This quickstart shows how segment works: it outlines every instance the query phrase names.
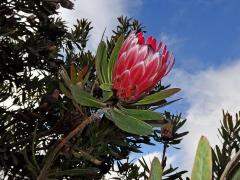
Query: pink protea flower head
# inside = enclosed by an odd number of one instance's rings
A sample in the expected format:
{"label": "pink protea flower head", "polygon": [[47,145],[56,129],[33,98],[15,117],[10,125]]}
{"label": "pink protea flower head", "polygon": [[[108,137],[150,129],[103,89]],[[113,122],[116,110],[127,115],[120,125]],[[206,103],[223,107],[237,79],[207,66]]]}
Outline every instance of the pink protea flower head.
{"label": "pink protea flower head", "polygon": [[175,60],[172,54],[170,54],[168,50],[166,45],[161,42],[157,45],[156,39],[151,36],[148,38],[146,42],[143,36],[143,32],[136,34],[132,31],[123,43],[118,55],[118,58],[114,66],[113,73],[113,88],[116,92],[116,95],[119,100],[123,102],[130,103],[135,102],[145,95],[156,86],[159,81],[170,72],[174,64]]}

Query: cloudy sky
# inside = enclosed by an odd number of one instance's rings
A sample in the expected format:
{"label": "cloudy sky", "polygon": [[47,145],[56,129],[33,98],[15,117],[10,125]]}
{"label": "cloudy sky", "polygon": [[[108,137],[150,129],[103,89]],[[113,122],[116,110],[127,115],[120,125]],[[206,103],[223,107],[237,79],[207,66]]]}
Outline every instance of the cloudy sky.
{"label": "cloudy sky", "polygon": [[[240,110],[240,96],[239,92],[240,86],[240,79],[239,75],[240,65],[240,13],[239,9],[240,3],[238,0],[187,0],[183,1],[177,0],[149,0],[147,1],[139,0],[75,0],[75,11],[62,11],[63,16],[70,25],[78,18],[87,18],[92,21],[95,28],[92,32],[89,44],[90,49],[95,50],[98,43],[105,28],[107,28],[107,35],[111,35],[111,29],[115,28],[117,23],[116,18],[121,15],[126,15],[137,19],[146,27],[147,35],[153,35],[159,40],[163,40],[173,52],[176,58],[176,64],[170,75],[164,79],[164,84],[171,84],[176,87],[180,87],[183,91],[178,95],[184,99],[172,105],[170,109],[173,113],[182,112],[184,116],[188,120],[185,129],[191,131],[182,144],[180,151],[173,151],[169,154],[176,164],[181,164],[181,167],[190,170],[196,148],[197,142],[201,135],[207,136],[212,146],[219,142],[216,134],[222,117],[222,110],[228,111],[234,113]],[[160,146],[153,147],[144,147],[143,151],[149,159],[153,155],[159,155],[161,150]]]}

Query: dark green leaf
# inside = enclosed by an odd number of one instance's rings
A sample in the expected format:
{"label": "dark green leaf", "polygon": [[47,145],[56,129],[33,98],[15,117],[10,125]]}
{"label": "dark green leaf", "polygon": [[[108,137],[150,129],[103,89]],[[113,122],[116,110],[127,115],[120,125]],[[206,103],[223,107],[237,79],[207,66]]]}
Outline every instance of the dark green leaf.
{"label": "dark green leaf", "polygon": [[149,120],[164,120],[165,118],[165,116],[164,115],[157,112],[154,112],[149,110],[133,109],[129,109],[123,108],[121,105],[120,108],[124,113],[137,119],[146,121]]}
{"label": "dark green leaf", "polygon": [[152,126],[146,123],[131,116],[126,115],[125,113],[116,108],[115,108],[110,111],[106,113],[105,112],[106,117],[114,122],[116,126],[117,126],[124,131],[134,134],[141,135],[148,135],[152,133],[153,131]]}

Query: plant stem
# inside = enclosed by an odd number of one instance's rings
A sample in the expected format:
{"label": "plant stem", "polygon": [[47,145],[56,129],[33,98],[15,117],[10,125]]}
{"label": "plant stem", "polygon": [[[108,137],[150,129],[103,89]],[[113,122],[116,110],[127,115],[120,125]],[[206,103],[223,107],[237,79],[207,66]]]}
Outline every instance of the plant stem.
{"label": "plant stem", "polygon": [[97,159],[93,156],[86,152],[82,150],[77,148],[76,151],[72,150],[73,155],[78,158],[81,158],[82,157],[86,159],[96,165],[101,165],[102,163],[103,162]]}
{"label": "plant stem", "polygon": [[37,179],[38,180],[46,180],[47,178],[48,171],[52,164],[52,163],[59,152],[64,145],[73,137],[77,134],[78,134],[82,133],[83,129],[89,124],[92,123],[95,118],[93,118],[97,115],[95,114],[91,116],[86,118],[86,119],[73,130],[65,137],[61,140],[60,141],[52,151],[50,151],[47,159]]}
{"label": "plant stem", "polygon": [[163,150],[162,159],[161,163],[162,165],[162,169],[164,169],[166,165],[165,159],[166,155],[167,145],[168,144],[164,143]]}

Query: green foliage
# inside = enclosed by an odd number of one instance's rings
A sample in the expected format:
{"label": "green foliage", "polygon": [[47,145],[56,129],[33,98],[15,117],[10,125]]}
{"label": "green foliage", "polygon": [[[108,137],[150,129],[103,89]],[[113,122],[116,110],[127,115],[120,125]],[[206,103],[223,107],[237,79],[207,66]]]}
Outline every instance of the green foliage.
{"label": "green foliage", "polygon": [[[169,167],[166,167],[167,160],[167,156],[166,155],[167,151],[171,146],[175,148],[178,148],[174,146],[178,144],[179,144],[184,136],[189,132],[183,132],[179,133],[179,129],[183,126],[186,121],[181,119],[181,115],[176,116],[172,116],[168,113],[164,113],[166,114],[164,116],[169,123],[165,124],[166,125],[161,128],[161,130],[155,130],[153,135],[150,136],[153,137],[156,142],[161,142],[159,143],[163,144],[163,149],[161,165],[161,170],[156,172],[162,174],[162,179],[167,180],[179,179],[183,179],[182,175],[186,173],[188,171],[178,171],[178,167],[173,168],[171,164]],[[141,166],[137,166],[137,164],[133,162],[128,162],[124,163],[118,162],[118,167],[117,169],[113,169],[113,171],[118,173],[119,177],[114,177],[114,179],[124,179],[128,180],[133,179],[149,179],[149,174],[150,176],[151,172],[144,158],[138,160]],[[140,167],[144,169],[140,172]],[[153,145],[151,141],[148,143]]]}
{"label": "green foliage", "polygon": [[76,85],[72,85],[71,90],[73,97],[73,98],[75,101],[83,106],[87,106],[100,108],[106,105],[104,105],[104,104],[95,98],[93,97],[85,91],[80,88],[80,87]]}
{"label": "green foliage", "polygon": [[199,141],[199,142],[196,153],[192,171],[191,178],[193,180],[203,180],[207,179],[211,180],[212,178],[212,153],[211,148],[207,139],[203,135]]}
{"label": "green foliage", "polygon": [[[122,43],[126,36],[133,30],[137,32],[143,31],[141,24],[137,21],[126,17],[118,17],[119,24],[111,37],[105,42],[101,42],[96,56],[86,49],[89,33],[92,28],[90,22],[85,19],[78,20],[72,29],[67,28],[64,22],[57,13],[57,9],[60,5],[65,8],[72,9],[74,4],[68,0],[11,1],[3,0],[0,4],[0,104],[0,169],[3,174],[3,178],[18,179],[100,179],[113,168],[116,160],[125,179],[147,178],[146,174],[139,171],[139,167],[131,163],[123,164],[118,162],[129,158],[129,154],[133,152],[139,153],[141,144],[152,145],[151,138],[156,135],[147,135],[152,133],[151,121],[160,121],[161,126],[168,121],[168,117],[159,113],[154,112],[147,106],[124,107],[120,110],[117,106],[115,95],[111,88],[112,71]],[[111,122],[103,114],[107,108],[112,110],[109,115]],[[163,101],[158,104],[163,105],[167,96],[161,97]],[[179,139],[185,134],[178,134]],[[181,126],[179,121],[176,126]],[[178,143],[172,138],[172,142]],[[124,166],[128,168],[124,171]]]}
{"label": "green foliage", "polygon": [[224,171],[227,173],[224,176],[228,177],[231,172],[235,170],[235,166],[239,166],[239,164],[235,162],[234,168],[231,168],[227,170],[230,172],[226,172],[225,170],[227,166],[237,152],[239,152],[240,138],[240,117],[239,119],[240,113],[236,113],[235,117],[235,121],[234,118],[228,113],[224,113],[223,111],[223,119],[221,123],[221,127],[218,130],[221,139],[222,145],[220,146],[216,145],[214,150],[213,151],[213,179],[220,179]]}
{"label": "green foliage", "polygon": [[101,41],[98,47],[97,51],[95,64],[97,76],[98,77],[101,84],[105,82],[109,82],[107,80],[107,76],[108,77],[106,73],[107,71],[106,72],[107,66],[107,61],[106,46],[105,42]]}
{"label": "green foliage", "polygon": [[[128,109],[121,106],[120,107],[120,108],[123,112],[129,116],[131,116],[137,119],[145,121],[152,120],[163,121],[165,120],[165,116],[164,115],[157,112],[152,111],[148,110],[134,109]],[[164,124],[164,123],[165,122],[161,123]]]}
{"label": "green foliage", "polygon": [[147,96],[135,103],[134,105],[144,105],[153,104],[161,101],[175,94],[181,90],[178,88],[172,88],[170,89],[166,89],[161,91]]}
{"label": "green foliage", "polygon": [[116,108],[115,108],[113,109],[112,109],[106,113],[105,112],[106,117],[114,122],[116,126],[117,126],[124,131],[134,134],[141,135],[150,135],[153,131],[152,127],[148,124],[141,120],[129,115],[122,111]]}
{"label": "green foliage", "polygon": [[182,179],[182,175],[186,173],[188,171],[181,171],[177,170],[179,169],[178,167],[174,167],[170,164],[169,168],[166,166],[167,162],[167,158],[166,154],[167,152],[171,147],[175,149],[179,149],[176,145],[180,144],[184,136],[188,134],[188,132],[179,132],[181,128],[182,128],[186,121],[186,119],[181,119],[181,114],[174,116],[176,115],[170,115],[170,113],[166,112],[165,111],[164,117],[165,115],[165,119],[167,122],[161,128],[161,130],[156,129],[153,135],[152,136],[156,142],[159,142],[163,144],[163,150],[161,163],[163,171],[163,179],[166,180],[178,179]]}

